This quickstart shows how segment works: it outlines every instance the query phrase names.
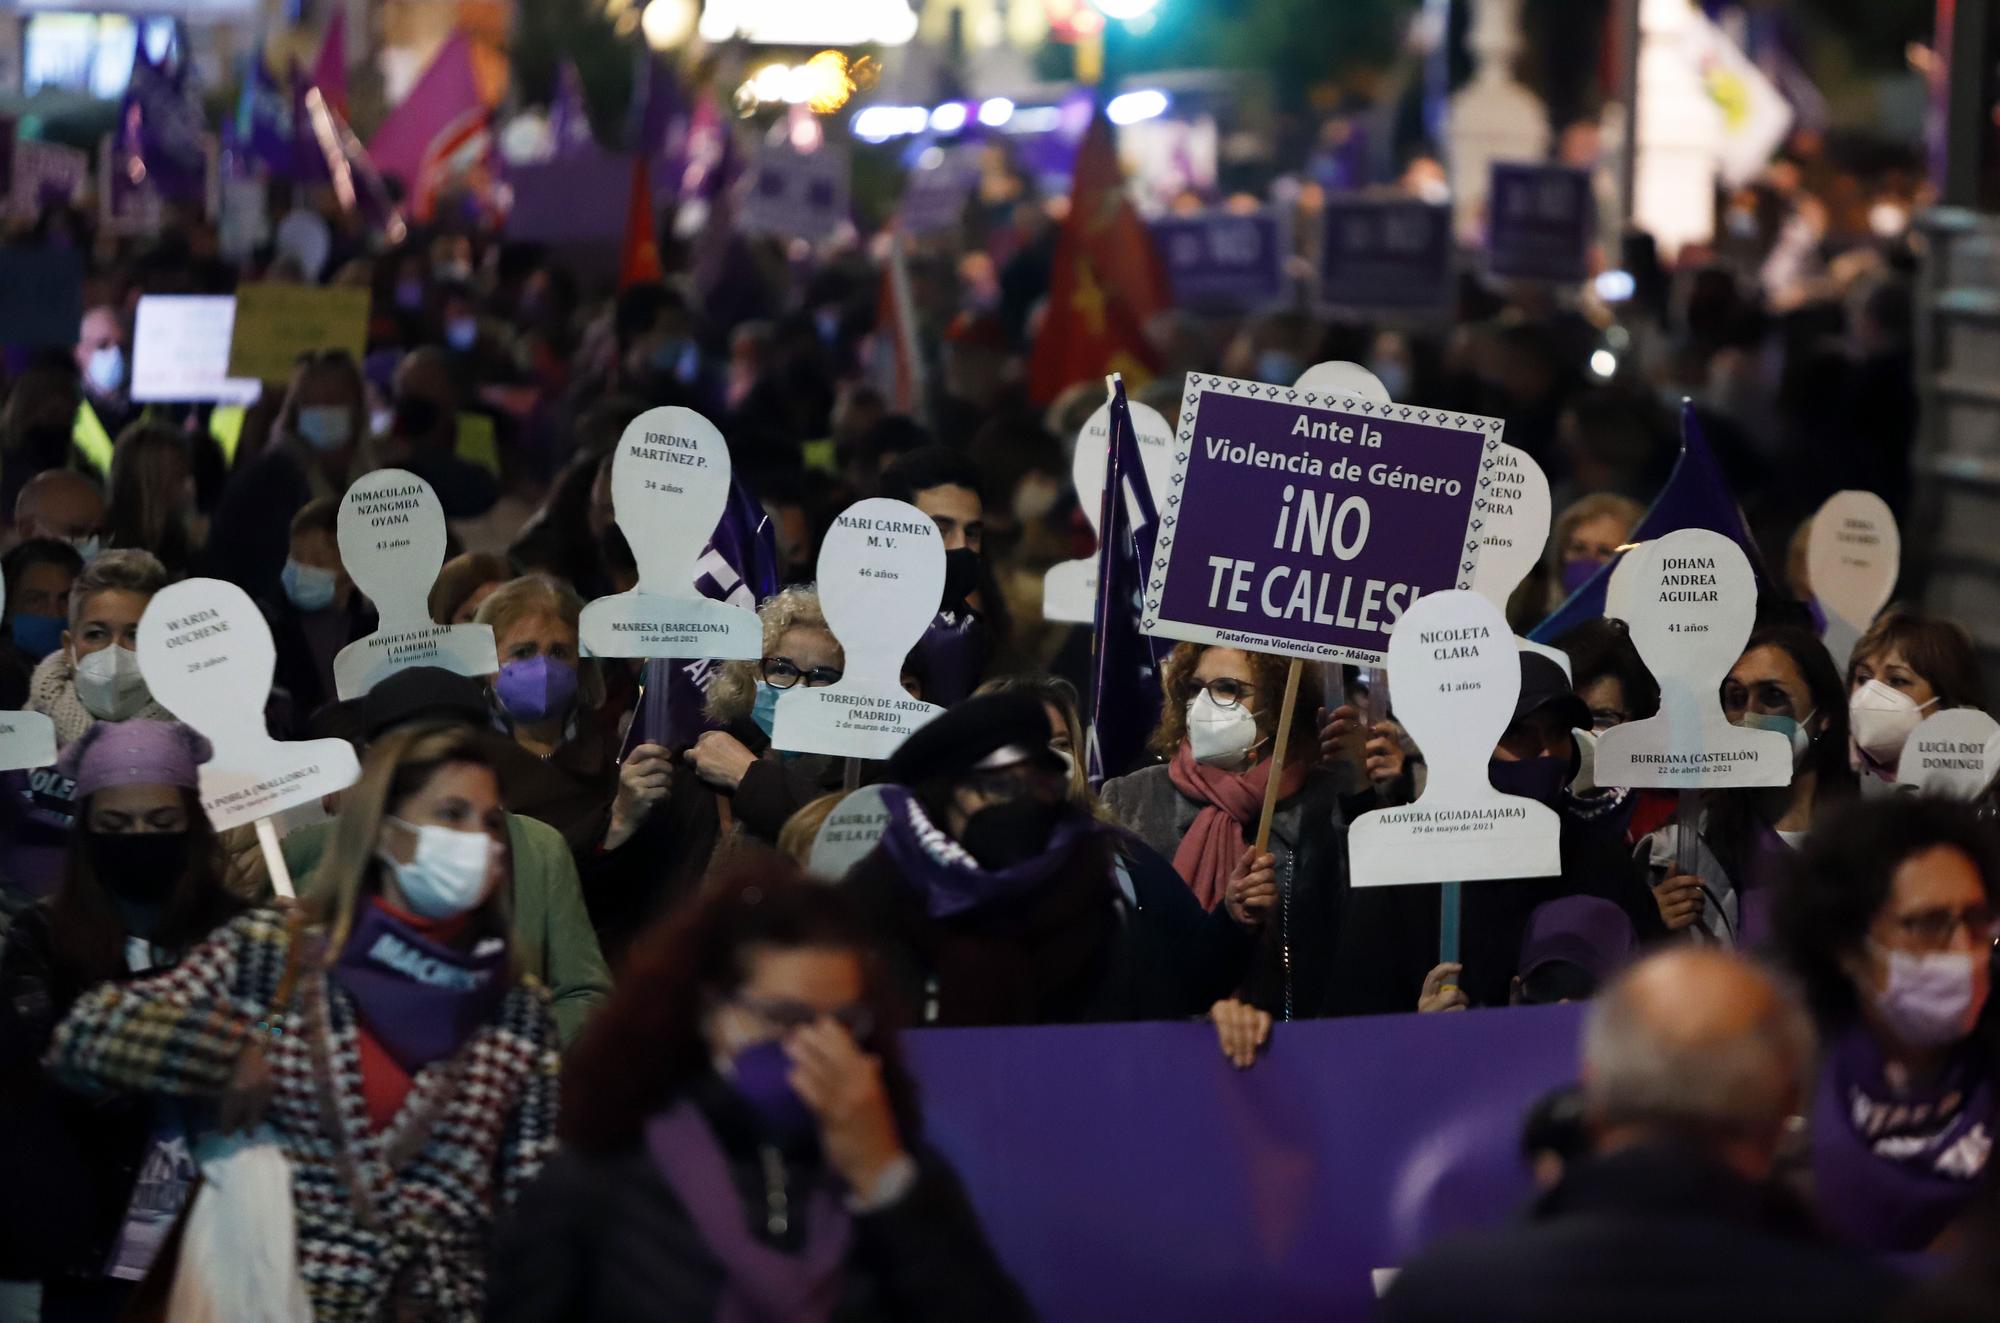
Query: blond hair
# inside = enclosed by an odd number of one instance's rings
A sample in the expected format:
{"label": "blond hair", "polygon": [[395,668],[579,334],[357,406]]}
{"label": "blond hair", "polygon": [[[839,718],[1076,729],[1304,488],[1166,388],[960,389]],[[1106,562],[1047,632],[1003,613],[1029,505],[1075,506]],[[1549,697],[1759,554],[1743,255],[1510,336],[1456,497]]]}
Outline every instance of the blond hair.
{"label": "blond hair", "polygon": [[819,832],[835,807],[843,800],[848,792],[837,790],[810,801],[792,814],[781,827],[776,843],[778,850],[803,868],[807,867]]}
{"label": "blond hair", "polygon": [[[498,637],[523,620],[540,615],[554,616],[574,631],[579,629],[583,601],[573,590],[559,581],[540,575],[528,575],[505,582],[484,600],[475,615],[475,623],[491,626],[498,644]],[[603,681],[594,658],[579,658],[579,703],[588,710],[602,706],[605,696]]]}
{"label": "blond hair", "polygon": [[[762,647],[764,655],[773,655],[786,632],[799,627],[818,629],[830,633],[815,587],[788,587],[764,600],[758,611],[763,631]],[[706,687],[705,712],[711,719],[726,723],[746,718],[753,710],[762,659],[725,662],[716,668]]]}
{"label": "blond hair", "polygon": [[168,571],[156,556],[142,549],[128,548],[105,551],[89,562],[74,583],[70,594],[69,621],[73,630],[81,622],[91,598],[105,591],[125,591],[150,599],[169,584]]}

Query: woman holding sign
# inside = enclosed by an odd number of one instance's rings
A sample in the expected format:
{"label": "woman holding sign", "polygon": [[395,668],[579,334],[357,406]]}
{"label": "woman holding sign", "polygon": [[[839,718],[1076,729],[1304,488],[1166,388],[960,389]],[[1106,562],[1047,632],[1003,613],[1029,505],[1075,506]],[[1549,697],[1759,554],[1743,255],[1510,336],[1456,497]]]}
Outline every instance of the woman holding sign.
{"label": "woman holding sign", "polygon": [[1961,707],[1986,708],[1984,686],[1972,639],[1959,623],[1904,606],[1885,612],[1855,645],[1849,664],[1850,764],[1860,777],[1864,793],[1894,785],[1905,742],[1924,718],[1939,711]]}
{"label": "woman holding sign", "polygon": [[49,1060],[58,1076],[78,1086],[214,1103],[220,1130],[268,1124],[292,1167],[299,1273],[320,1323],[370,1323],[389,1316],[472,1321],[480,1318],[494,1215],[535,1175],[552,1141],[556,1107],[557,1041],[541,989],[521,979],[508,937],[510,853],[497,776],[472,731],[422,726],[396,731],[373,746],[309,892],[291,918],[265,912],[242,916],[165,972],[87,993],[59,1028]]}

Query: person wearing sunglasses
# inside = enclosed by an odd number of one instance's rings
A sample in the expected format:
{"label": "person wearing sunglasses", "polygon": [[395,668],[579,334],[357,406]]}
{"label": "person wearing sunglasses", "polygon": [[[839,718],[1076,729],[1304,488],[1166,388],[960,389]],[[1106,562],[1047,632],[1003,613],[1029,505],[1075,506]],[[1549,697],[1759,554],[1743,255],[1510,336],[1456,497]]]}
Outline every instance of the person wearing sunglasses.
{"label": "person wearing sunglasses", "polygon": [[608,1323],[628,1319],[869,1318],[1004,1323],[1033,1317],[1019,1289],[995,1257],[955,1174],[928,1144],[894,1029],[900,1015],[870,953],[879,941],[842,890],[808,881],[779,856],[762,854],[718,875],[695,901],[636,945],[612,1000],[567,1060],[560,1151],[502,1229],[489,1296],[488,1323]]}
{"label": "person wearing sunglasses", "polygon": [[1849,1243],[1877,1252],[1908,1252],[1946,1246],[1988,1175],[1991,1137],[2000,1121],[1996,1077],[2000,1054],[1990,997],[2000,884],[2000,842],[1970,807],[1919,795],[1855,803],[1817,827],[1798,867],[1781,887],[1776,917],[1780,947],[1803,981],[1826,1047],[1809,1119],[1813,1194],[1822,1222]]}

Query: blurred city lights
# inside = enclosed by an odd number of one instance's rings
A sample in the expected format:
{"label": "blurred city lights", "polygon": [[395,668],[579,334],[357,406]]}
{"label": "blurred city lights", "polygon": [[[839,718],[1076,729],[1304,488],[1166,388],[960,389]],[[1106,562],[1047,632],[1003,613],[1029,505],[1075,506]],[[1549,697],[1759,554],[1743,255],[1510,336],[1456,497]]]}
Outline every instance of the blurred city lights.
{"label": "blurred city lights", "polygon": [[739,106],[780,103],[805,106],[820,114],[831,114],[844,106],[855,89],[846,58],[841,52],[821,51],[805,62],[794,67],[775,62],[758,69],[737,91]]}
{"label": "blurred city lights", "polygon": [[1165,93],[1156,89],[1143,89],[1121,94],[1113,98],[1106,107],[1106,117],[1115,125],[1129,125],[1160,116],[1168,109],[1169,100]]}
{"label": "blurred city lights", "polygon": [[996,128],[1005,125],[1014,113],[1015,107],[1012,101],[1004,97],[994,97],[986,100],[980,104],[977,117],[980,124]]}
{"label": "blurred city lights", "polygon": [[649,46],[656,50],[670,50],[685,44],[694,36],[700,17],[699,0],[650,0],[642,13],[640,23],[642,32]]}
{"label": "blurred city lights", "polygon": [[741,38],[754,43],[789,45],[904,45],[916,36],[920,20],[905,0],[708,0],[697,27],[702,38],[719,43]]}
{"label": "blurred city lights", "polygon": [[1632,298],[1637,287],[1634,278],[1627,270],[1606,270],[1595,277],[1594,286],[1597,297],[1606,302],[1623,302]]}
{"label": "blurred city lights", "polygon": [[1151,14],[1158,6],[1160,0],[1090,0],[1093,7],[1108,18],[1122,21],[1134,19]]}
{"label": "blurred city lights", "polygon": [[1589,362],[1591,372],[1600,379],[1609,380],[1617,374],[1618,358],[1610,349],[1600,348],[1592,353]]}
{"label": "blurred city lights", "polygon": [[968,118],[967,106],[959,102],[949,102],[937,106],[929,115],[928,123],[930,128],[941,133],[954,133],[963,128]]}

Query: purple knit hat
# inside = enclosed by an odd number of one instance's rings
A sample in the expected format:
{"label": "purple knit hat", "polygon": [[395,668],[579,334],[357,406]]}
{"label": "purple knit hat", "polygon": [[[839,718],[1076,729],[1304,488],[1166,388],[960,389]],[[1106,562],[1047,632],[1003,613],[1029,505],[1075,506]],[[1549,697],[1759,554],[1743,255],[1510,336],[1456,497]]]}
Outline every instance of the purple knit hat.
{"label": "purple knit hat", "polygon": [[178,722],[135,719],[121,722],[98,721],[64,750],[57,764],[59,772],[75,780],[73,796],[78,802],[102,788],[133,784],[165,784],[190,789],[198,788],[198,766],[213,756],[213,748],[205,736]]}

